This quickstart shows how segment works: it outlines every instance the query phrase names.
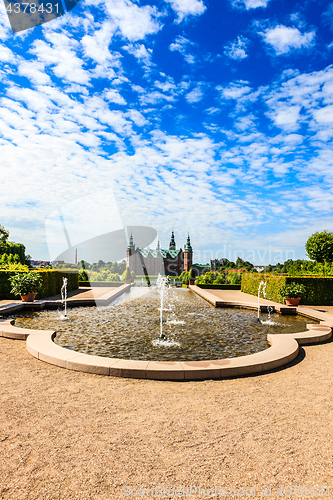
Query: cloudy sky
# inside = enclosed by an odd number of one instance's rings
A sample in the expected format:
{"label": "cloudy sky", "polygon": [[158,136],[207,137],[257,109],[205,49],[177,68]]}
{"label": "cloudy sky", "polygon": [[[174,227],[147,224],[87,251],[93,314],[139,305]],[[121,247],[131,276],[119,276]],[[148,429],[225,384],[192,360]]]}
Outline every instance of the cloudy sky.
{"label": "cloudy sky", "polygon": [[88,239],[94,223],[100,233],[112,231],[112,209],[117,226],[147,225],[156,229],[163,247],[167,246],[171,230],[175,231],[177,246],[183,247],[189,230],[197,261],[204,262],[215,256],[234,259],[237,254],[258,264],[305,257],[304,245],[309,235],[318,230],[333,230],[332,203],[333,169],[332,141],[333,131],[333,2],[318,0],[82,0],[71,12],[49,23],[17,34],[12,34],[3,4],[1,8],[0,50],[1,70],[0,132],[1,154],[0,223],[10,230],[10,240],[24,243],[33,258],[48,259],[51,236],[45,229],[54,213],[79,214],[87,220],[86,235]]}

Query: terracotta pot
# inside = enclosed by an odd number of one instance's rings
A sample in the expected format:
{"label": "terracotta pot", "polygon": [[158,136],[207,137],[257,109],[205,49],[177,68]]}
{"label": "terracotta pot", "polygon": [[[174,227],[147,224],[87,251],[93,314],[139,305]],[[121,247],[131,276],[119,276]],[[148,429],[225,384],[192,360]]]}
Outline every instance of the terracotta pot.
{"label": "terracotta pot", "polygon": [[189,282],[190,285],[194,285],[195,284],[195,280],[193,279],[194,280],[190,279]]}
{"label": "terracotta pot", "polygon": [[125,284],[131,284],[131,279],[125,279]]}
{"label": "terracotta pot", "polygon": [[32,293],[25,295],[21,295],[21,298],[23,302],[32,302],[34,301],[37,294],[33,292]]}
{"label": "terracotta pot", "polygon": [[286,305],[291,306],[298,306],[300,302],[301,298],[299,297],[297,298],[285,298]]}

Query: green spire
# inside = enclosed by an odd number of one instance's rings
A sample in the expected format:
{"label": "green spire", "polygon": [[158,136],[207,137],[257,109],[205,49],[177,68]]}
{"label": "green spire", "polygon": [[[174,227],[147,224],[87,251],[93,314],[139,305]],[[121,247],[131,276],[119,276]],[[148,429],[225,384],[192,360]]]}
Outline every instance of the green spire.
{"label": "green spire", "polygon": [[129,240],[129,243],[127,248],[132,249],[134,250],[135,248],[133,240],[132,232]]}
{"label": "green spire", "polygon": [[174,231],[172,231],[171,238],[169,246],[169,250],[176,250],[176,243],[174,237]]}
{"label": "green spire", "polygon": [[188,234],[187,241],[184,249],[187,250],[192,250],[190,239],[189,232]]}

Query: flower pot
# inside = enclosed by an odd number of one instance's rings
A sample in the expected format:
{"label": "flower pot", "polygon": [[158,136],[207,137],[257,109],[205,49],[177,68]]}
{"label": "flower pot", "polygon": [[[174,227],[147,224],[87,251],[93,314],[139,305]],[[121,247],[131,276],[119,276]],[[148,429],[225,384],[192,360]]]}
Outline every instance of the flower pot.
{"label": "flower pot", "polygon": [[23,302],[32,302],[34,301],[37,294],[33,292],[31,293],[30,293],[26,295],[21,295],[21,298]]}
{"label": "flower pot", "polygon": [[189,282],[190,285],[194,285],[195,284],[195,280],[194,279],[190,279]]}
{"label": "flower pot", "polygon": [[295,298],[285,298],[286,305],[291,306],[298,306],[300,302],[301,298],[299,297]]}

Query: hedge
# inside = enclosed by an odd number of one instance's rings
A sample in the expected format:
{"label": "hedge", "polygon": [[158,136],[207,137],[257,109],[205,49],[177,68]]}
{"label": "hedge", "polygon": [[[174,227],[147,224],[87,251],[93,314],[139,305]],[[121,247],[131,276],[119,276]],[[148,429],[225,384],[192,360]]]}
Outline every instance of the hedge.
{"label": "hedge", "polygon": [[258,295],[258,288],[261,280],[262,281],[266,282],[266,298],[279,303],[284,303],[284,299],[281,294],[280,291],[284,285],[293,282],[299,283],[304,285],[306,289],[306,293],[302,297],[301,304],[306,305],[333,305],[333,277],[315,277],[311,276],[307,277],[301,276],[277,276],[269,274],[264,275],[245,273],[242,276],[241,291],[247,293],[254,295]]}
{"label": "hedge", "polygon": [[[63,283],[63,277],[68,278],[67,291],[79,288],[78,276],[78,272],[66,272],[54,270],[36,270],[35,272],[41,275],[43,280],[42,289],[38,293],[36,298],[39,299],[59,294]],[[0,299],[17,299],[18,297],[10,293],[11,287],[8,277],[24,271],[12,271],[0,270]]]}

